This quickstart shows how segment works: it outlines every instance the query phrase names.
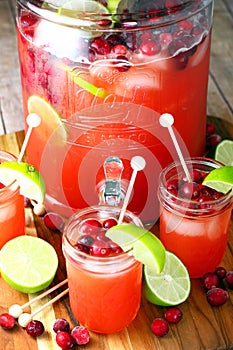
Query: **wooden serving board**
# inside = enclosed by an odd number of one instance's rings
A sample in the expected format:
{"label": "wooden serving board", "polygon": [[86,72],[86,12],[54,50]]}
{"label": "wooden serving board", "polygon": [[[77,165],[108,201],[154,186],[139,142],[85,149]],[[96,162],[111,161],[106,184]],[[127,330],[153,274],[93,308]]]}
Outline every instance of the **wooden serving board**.
{"label": "wooden serving board", "polygon": [[[82,346],[83,349],[94,350],[147,350],[151,349],[168,350],[208,350],[233,349],[233,291],[230,291],[228,301],[221,307],[211,307],[207,301],[199,280],[192,280],[191,294],[187,301],[180,306],[183,312],[183,319],[179,324],[170,326],[169,334],[163,338],[158,338],[151,332],[151,323],[157,317],[163,317],[165,308],[152,305],[143,298],[138,316],[129,327],[118,333],[108,336],[91,333],[91,342],[86,346]],[[71,313],[68,294],[60,300],[37,316],[36,318],[42,320],[47,331],[40,337],[33,339],[21,327],[17,326],[10,332],[0,328],[0,350],[47,350],[60,349],[55,342],[55,337],[52,326],[55,319],[61,317],[68,319],[73,327],[77,322]],[[32,220],[25,232],[30,235],[36,235],[51,243],[56,249],[59,259],[59,267],[53,284],[57,284],[66,278],[65,262],[61,249],[61,233],[53,233],[45,227],[41,217],[33,216],[31,209],[26,209]],[[13,290],[0,276],[0,313],[7,312],[10,305],[16,303],[22,305],[32,297]],[[25,133],[21,132],[0,136],[0,149],[4,149],[18,155]],[[227,248],[222,264],[227,270],[233,270],[233,219],[232,217]],[[221,133],[228,137],[233,138],[232,125],[218,119],[217,126]],[[48,296],[42,302],[49,301]],[[153,230],[159,230],[156,225]],[[51,297],[56,296],[55,291]]]}

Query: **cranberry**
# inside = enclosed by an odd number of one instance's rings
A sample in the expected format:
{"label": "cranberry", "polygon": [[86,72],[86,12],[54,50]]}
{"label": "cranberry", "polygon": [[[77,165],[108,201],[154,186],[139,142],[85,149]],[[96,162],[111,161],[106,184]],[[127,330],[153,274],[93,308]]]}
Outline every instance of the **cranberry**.
{"label": "cranberry", "polygon": [[165,320],[161,318],[156,318],[153,322],[151,326],[152,331],[156,336],[161,337],[165,336],[168,332],[169,330],[169,326],[166,320]]}
{"label": "cranberry", "polygon": [[75,344],[75,340],[74,339],[71,335],[70,333],[62,331],[61,331],[56,334],[56,341],[57,345],[61,347],[64,350],[68,350],[72,348]]}
{"label": "cranberry", "polygon": [[11,329],[13,328],[15,324],[15,320],[14,317],[7,313],[4,313],[0,315],[0,326],[6,329]]}
{"label": "cranberry", "polygon": [[90,43],[90,47],[94,50],[99,54],[102,55],[106,55],[110,53],[111,49],[111,47],[109,43],[105,40],[101,38],[96,38]]}
{"label": "cranberry", "polygon": [[63,219],[59,214],[51,212],[50,212],[46,214],[45,214],[44,218],[43,218],[45,226],[51,230],[54,231],[61,231],[63,229],[64,223]]}
{"label": "cranberry", "polygon": [[86,235],[95,235],[101,231],[102,227],[101,223],[98,220],[94,219],[88,219],[80,223],[79,230],[80,232]]}
{"label": "cranberry", "polygon": [[125,40],[125,43],[128,49],[132,50],[133,52],[137,50],[137,38],[135,33],[128,33],[128,34]]}
{"label": "cranberry", "polygon": [[37,337],[43,334],[44,332],[44,327],[41,321],[35,320],[33,320],[29,322],[26,327],[26,331],[29,335],[33,337]]}
{"label": "cranberry", "polygon": [[194,24],[190,21],[186,20],[182,20],[178,22],[178,24],[179,28],[185,31],[188,31],[192,29],[193,25]]}
{"label": "cranberry", "polygon": [[208,303],[213,306],[218,306],[222,305],[227,301],[228,297],[228,292],[225,290],[221,288],[213,288],[209,290],[206,295]]}
{"label": "cranberry", "polygon": [[94,256],[101,257],[105,257],[110,255],[111,249],[109,245],[108,245],[104,242],[99,240],[95,240],[90,248],[90,254]]}
{"label": "cranberry", "polygon": [[125,46],[121,44],[118,44],[114,46],[112,50],[115,54],[120,55],[125,55],[127,53],[127,49],[126,46]]}
{"label": "cranberry", "polygon": [[71,335],[74,339],[77,344],[80,345],[84,345],[88,343],[90,339],[90,335],[88,331],[85,327],[81,326],[75,326],[71,332]]}
{"label": "cranberry", "polygon": [[179,185],[179,180],[177,179],[173,179],[169,181],[168,180],[167,186],[167,190],[169,191],[173,191],[171,192],[175,191],[178,191]]}
{"label": "cranberry", "polygon": [[177,323],[182,319],[183,315],[182,311],[177,307],[173,307],[166,310],[165,315],[165,319],[169,322],[173,323]]}
{"label": "cranberry", "polygon": [[98,20],[97,23],[99,26],[103,27],[110,26],[112,23],[112,21],[108,19],[100,19],[102,20]]}
{"label": "cranberry", "polygon": [[123,253],[123,249],[114,242],[112,240],[111,242],[110,240],[109,245],[113,254],[115,255]]}
{"label": "cranberry", "polygon": [[194,199],[198,197],[200,192],[199,185],[195,182],[186,182],[181,186],[180,191],[181,196],[186,198],[189,199]]}
{"label": "cranberry", "polygon": [[0,183],[0,189],[4,188],[6,186],[4,184]]}
{"label": "cranberry", "polygon": [[164,47],[165,47],[171,42],[172,42],[173,39],[171,34],[169,33],[168,33],[164,32],[166,33],[161,33],[159,36],[161,45]]}
{"label": "cranberry", "polygon": [[[123,45],[124,41],[123,38],[118,34],[112,34],[110,35],[106,38],[106,39],[109,44],[113,47],[120,46],[120,47],[122,46],[126,47]],[[116,53],[118,52],[113,51]]]}
{"label": "cranberry", "polygon": [[106,219],[103,223],[102,226],[103,224],[103,228],[107,230],[116,225],[117,225],[117,220],[114,218],[108,218],[110,219]]}
{"label": "cranberry", "polygon": [[215,273],[218,277],[218,278],[222,279],[225,278],[226,274],[227,273],[225,268],[221,266],[220,266],[215,269]]}
{"label": "cranberry", "polygon": [[227,286],[231,289],[233,289],[233,271],[230,271],[226,273],[225,280],[227,284]]}
{"label": "cranberry", "polygon": [[201,281],[202,285],[205,290],[209,290],[213,288],[218,287],[220,285],[220,281],[218,277],[215,273],[211,272],[207,272],[202,276]]}
{"label": "cranberry", "polygon": [[144,55],[151,56],[158,54],[160,52],[161,48],[160,44],[154,41],[145,41],[147,42],[142,42],[139,48],[139,49]]}
{"label": "cranberry", "polygon": [[70,326],[67,320],[63,318],[60,318],[56,320],[53,326],[53,330],[56,334],[57,333],[61,331],[68,332],[70,331]]}
{"label": "cranberry", "polygon": [[115,61],[113,61],[113,64],[116,65],[117,70],[121,72],[124,72],[130,69],[131,66],[126,57],[122,55],[118,55],[120,56],[117,56]]}
{"label": "cranberry", "polygon": [[214,134],[210,135],[207,139],[208,146],[209,144],[212,147],[216,146],[218,144],[222,141],[222,137],[220,135],[216,134]]}

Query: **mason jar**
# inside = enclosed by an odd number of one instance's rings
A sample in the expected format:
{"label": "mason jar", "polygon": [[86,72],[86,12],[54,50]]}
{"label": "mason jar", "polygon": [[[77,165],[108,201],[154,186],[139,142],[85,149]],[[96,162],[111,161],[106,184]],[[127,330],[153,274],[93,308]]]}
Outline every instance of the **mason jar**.
{"label": "mason jar", "polygon": [[[232,190],[225,194],[221,194],[200,184],[200,193],[198,198],[193,200],[191,192],[189,199],[183,195],[181,190],[171,188],[178,179],[181,187],[185,177],[183,168],[179,162],[174,162],[165,168],[160,175],[158,194],[161,209],[160,212],[160,238],[166,249],[176,254],[183,262],[186,266],[191,277],[198,278],[207,272],[212,271],[220,264],[224,256],[226,249],[233,201]],[[206,158],[194,158],[186,160],[186,164],[191,174],[201,174],[200,182],[210,171],[220,167],[220,163],[214,160]]]}
{"label": "mason jar", "polygon": [[[25,220],[24,203],[24,199],[20,192],[19,184],[15,181],[8,185],[6,187],[0,183],[0,249],[7,242],[12,239],[25,233]],[[17,161],[16,157],[9,153],[4,151],[0,150],[0,163],[8,161]]]}
{"label": "mason jar", "polygon": [[[93,332],[108,334],[118,332],[131,323],[137,315],[140,306],[141,298],[142,264],[135,260],[130,251],[126,253],[122,251],[113,255],[111,254],[100,256],[92,255],[87,253],[88,245],[81,248],[76,246],[80,236],[87,236],[87,232],[83,228],[83,222],[86,226],[88,220],[96,221],[100,223],[110,219],[116,219],[119,217],[120,209],[107,206],[96,206],[83,209],[74,214],[68,221],[64,230],[62,247],[66,262],[68,280],[70,305],[73,314],[79,322]],[[128,223],[132,223],[138,226],[142,226],[141,221],[132,213],[126,211],[123,222]],[[88,238],[93,237],[93,233],[89,229]],[[105,247],[105,241],[104,240],[102,250],[109,249]]]}

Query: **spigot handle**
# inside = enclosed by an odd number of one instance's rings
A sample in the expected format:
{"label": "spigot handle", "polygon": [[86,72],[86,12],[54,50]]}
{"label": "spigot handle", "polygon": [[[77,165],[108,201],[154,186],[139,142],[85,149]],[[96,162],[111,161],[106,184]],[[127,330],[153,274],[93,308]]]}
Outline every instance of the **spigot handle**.
{"label": "spigot handle", "polygon": [[121,183],[121,177],[123,170],[124,167],[122,162],[121,159],[115,156],[111,156],[105,160],[103,167],[104,167],[105,178],[105,182],[104,197],[106,203],[110,205],[119,205],[120,202],[122,198]]}

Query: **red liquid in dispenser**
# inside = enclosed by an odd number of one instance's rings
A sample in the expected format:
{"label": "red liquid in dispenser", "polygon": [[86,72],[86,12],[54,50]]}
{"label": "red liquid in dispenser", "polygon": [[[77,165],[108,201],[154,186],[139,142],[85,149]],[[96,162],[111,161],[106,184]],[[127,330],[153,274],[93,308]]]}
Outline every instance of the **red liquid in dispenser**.
{"label": "red liquid in dispenser", "polygon": [[[206,118],[206,102],[212,17],[212,0],[180,2],[178,6],[172,6],[160,1],[161,9],[152,1],[148,1],[146,12],[140,2],[128,10],[128,15],[95,15],[89,16],[76,11],[76,17],[63,9],[65,5],[59,9],[30,2],[24,8],[19,0],[18,7],[18,39],[25,117],[29,111],[27,105],[39,106],[38,113],[43,114],[41,126],[34,130],[27,149],[29,161],[39,168],[45,178],[47,189],[47,206],[68,216],[73,210],[98,203],[96,188],[104,180],[103,165],[106,158],[113,155],[122,159],[124,166],[122,177],[122,186],[126,187],[131,175],[130,160],[135,155],[143,156],[147,164],[144,171],[138,175],[129,209],[139,215],[144,222],[154,222],[158,216],[156,193],[158,173],[176,156],[166,131],[159,126],[158,119],[161,113],[168,112],[173,114],[175,119],[175,127],[188,153],[192,156],[202,155],[204,151]],[[40,97],[48,110],[48,104],[52,106],[58,114],[42,109]]]}

